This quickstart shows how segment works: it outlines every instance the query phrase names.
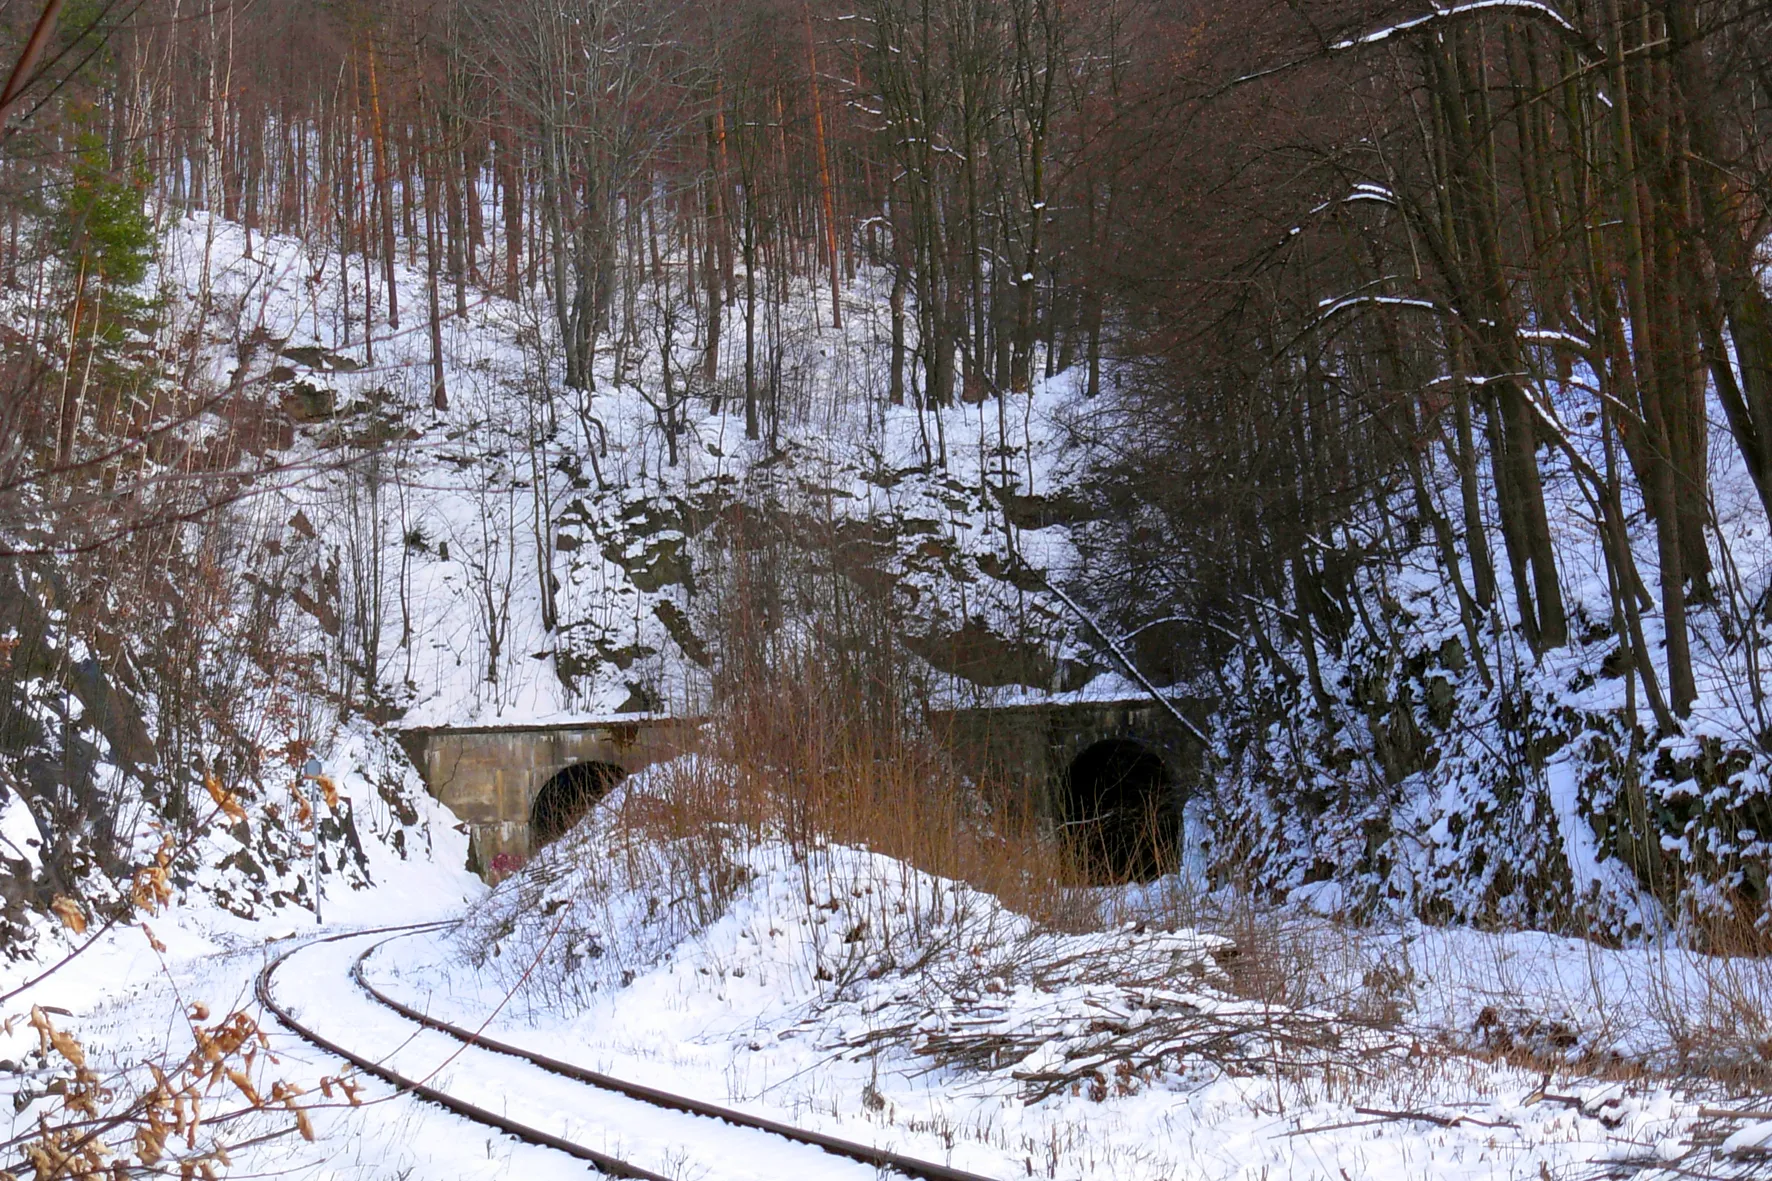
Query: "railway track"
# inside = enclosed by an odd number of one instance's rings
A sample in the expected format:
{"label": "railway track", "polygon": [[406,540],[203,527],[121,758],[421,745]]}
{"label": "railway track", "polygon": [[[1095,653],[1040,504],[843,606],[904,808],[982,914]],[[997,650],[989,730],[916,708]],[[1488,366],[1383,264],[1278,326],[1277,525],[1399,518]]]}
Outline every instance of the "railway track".
{"label": "railway track", "polygon": [[[353,958],[349,972],[353,985],[375,1006],[422,1030],[442,1035],[456,1044],[458,1054],[474,1050],[521,1061],[540,1071],[598,1093],[669,1111],[698,1124],[712,1123],[763,1134],[782,1147],[813,1149],[885,1172],[927,1181],[991,1181],[980,1175],[831,1136],[606,1075],[489,1037],[431,1016],[386,994],[368,979],[364,962],[384,943],[440,926],[439,924],[360,931],[325,937],[282,952],[259,972],[255,988],[261,1004],[298,1037],[397,1089],[442,1107],[463,1118],[527,1142],[565,1153],[610,1176],[655,1181],[667,1181],[667,1177],[626,1159],[536,1127],[449,1092],[425,1079],[415,1079],[391,1066],[386,1059],[360,1053],[319,1032],[277,1000],[273,987],[274,973],[295,955],[320,945],[384,936]],[[776,1168],[776,1176],[796,1176]]]}

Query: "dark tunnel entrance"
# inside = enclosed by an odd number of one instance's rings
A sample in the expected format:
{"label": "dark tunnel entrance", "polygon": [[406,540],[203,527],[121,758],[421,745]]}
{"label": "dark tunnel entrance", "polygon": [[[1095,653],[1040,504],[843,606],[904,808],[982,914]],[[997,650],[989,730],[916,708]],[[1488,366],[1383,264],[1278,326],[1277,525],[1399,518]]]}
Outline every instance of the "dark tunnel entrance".
{"label": "dark tunnel entrance", "polygon": [[613,787],[627,775],[622,768],[613,764],[593,761],[569,765],[552,777],[537,794],[531,810],[530,821],[531,848],[537,849],[561,837]]}
{"label": "dark tunnel entrance", "polygon": [[1071,851],[1090,880],[1099,883],[1152,880],[1172,867],[1180,838],[1180,809],[1165,760],[1143,743],[1128,739],[1110,739],[1094,743],[1079,754],[1069,768],[1060,804],[1061,818]]}

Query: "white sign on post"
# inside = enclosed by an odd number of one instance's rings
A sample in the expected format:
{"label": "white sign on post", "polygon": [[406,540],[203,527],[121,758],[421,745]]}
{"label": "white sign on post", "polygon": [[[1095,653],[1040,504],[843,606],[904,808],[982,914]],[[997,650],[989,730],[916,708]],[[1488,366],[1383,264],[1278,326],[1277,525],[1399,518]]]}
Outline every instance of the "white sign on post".
{"label": "white sign on post", "polygon": [[304,768],[304,777],[308,783],[312,828],[311,885],[313,894],[316,925],[322,924],[320,841],[319,818],[322,795],[320,779],[323,773],[322,763],[316,758],[310,758]]}

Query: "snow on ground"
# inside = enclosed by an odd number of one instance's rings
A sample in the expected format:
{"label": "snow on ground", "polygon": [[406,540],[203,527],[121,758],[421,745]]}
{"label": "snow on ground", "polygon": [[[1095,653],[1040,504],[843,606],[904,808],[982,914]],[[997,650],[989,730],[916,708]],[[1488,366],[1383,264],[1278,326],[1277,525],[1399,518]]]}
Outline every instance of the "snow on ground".
{"label": "snow on ground", "polygon": [[[1159,1178],[1360,1177],[1530,1177],[1676,1138],[1693,1111],[1666,1091],[1559,1078],[1552,1090],[1590,1104],[1590,1112],[1539,1099],[1543,1076],[1428,1050],[1348,1046],[1344,1064],[1328,1053],[1291,1079],[1258,1066],[1240,1076],[1179,1057],[1160,1071],[1028,1102],[1024,1076],[1065,1057],[1105,1022],[1149,1022],[1162,1011],[1128,1009],[1111,970],[1096,979],[1028,984],[999,957],[1054,963],[1075,952],[1076,937],[1014,937],[1011,916],[974,914],[969,922],[998,927],[976,1003],[923,986],[930,976],[953,980],[979,946],[962,940],[937,960],[841,985],[818,979],[811,949],[839,941],[852,913],[842,905],[823,923],[805,903],[806,874],[891,896],[907,885],[904,867],[856,850],[832,849],[809,866],[761,849],[757,875],[728,913],[625,988],[604,992],[577,1015],[506,1009],[488,1028],[495,1036],[606,1072],[996,1176]],[[464,972],[448,936],[417,936],[388,943],[370,960],[371,977],[409,1002],[475,1027],[507,999],[487,975]],[[938,1067],[909,1047],[985,1028],[1010,1042],[1018,1029],[1044,1036],[1039,1048],[1010,1068]],[[1221,1012],[1235,1004],[1184,969],[1172,989]],[[1100,966],[1123,966],[1135,936],[1093,940],[1110,950]],[[1203,940],[1184,934],[1160,937],[1192,965]],[[913,883],[931,897],[963,887],[927,880]],[[1421,1119],[1362,1114],[1360,1107],[1420,1113]],[[900,1037],[893,1026],[912,1018],[913,1031]]]}
{"label": "snow on ground", "polygon": [[[670,900],[583,897],[588,881],[556,857],[532,863],[543,894],[526,893],[522,876],[506,881],[464,929],[391,938],[367,960],[370,979],[408,1003],[502,1039],[597,1070],[1000,1178],[1541,1177],[1623,1155],[1677,1155],[1697,1108],[1661,1085],[1621,1085],[1567,1071],[1546,1075],[1452,1052],[1430,1032],[1336,1022],[1323,1013],[1256,1004],[1232,992],[1224,939],[1133,925],[1086,937],[1042,932],[985,896],[866,851],[836,847],[801,853],[766,841],[735,852],[745,879],[728,908],[707,924],[675,923],[681,941],[667,947],[633,930],[607,930],[594,948],[583,940],[585,916],[653,914]],[[1174,1047],[1186,1041],[1200,1048],[1116,1072],[1111,1059],[1121,1046]],[[1103,1080],[1045,1090],[1041,1080],[1104,1061]],[[565,970],[578,974],[577,990],[536,980]],[[725,1175],[690,1145],[708,1176]],[[576,954],[563,960],[556,944],[576,940]],[[1507,939],[1471,935],[1498,951]],[[639,895],[659,884],[641,873]]]}
{"label": "snow on ground", "polygon": [[[296,910],[257,924],[189,904],[151,919],[163,954],[136,928],[114,931],[57,975],[7,1005],[53,1004],[108,1070],[189,1044],[177,1013],[199,1000],[218,1014],[253,1005],[253,977],[273,956],[292,952],[274,980],[278,998],[322,1033],[473,1102],[678,1178],[862,1177],[860,1167],[822,1153],[606,1096],[415,1027],[369,1001],[349,980],[352,959],[366,951],[368,977],[398,998],[489,1034],[603,1072],[995,1177],[1171,1179],[1570,1178],[1602,1175],[1609,1161],[1672,1161],[1706,1128],[1746,1146],[1764,1127],[1705,1124],[1699,1111],[1723,1092],[1592,1073],[1592,1064],[1526,1069],[1479,1054],[1476,1014],[1505,1000],[1589,1031],[1657,1016],[1653,951],[1615,952],[1541,935],[1422,929],[1352,932],[1293,908],[1236,940],[1134,921],[1089,935],[1044,931],[986,895],[865,850],[754,839],[721,846],[725,904],[695,911],[682,874],[694,865],[667,848],[619,847],[607,807],[489,895],[458,870],[460,849],[378,867],[375,886],[332,903],[324,928]],[[582,1163],[516,1143],[369,1080],[353,1106],[319,1088],[345,1069],[262,1016],[273,1057],[260,1058],[261,1087],[278,1078],[306,1090],[317,1139],[303,1142],[276,1112],[216,1128],[226,1141],[277,1137],[234,1153],[236,1172],[336,1178],[495,1178],[584,1176]],[[1253,956],[1299,976],[1298,1001],[1256,1000],[1237,982]],[[0,1052],[27,1073],[0,1075],[0,1092],[32,1084],[29,1028],[15,1029]],[[1727,964],[1688,956],[1683,979],[1697,987]],[[371,929],[463,916],[465,925],[401,934]],[[1164,901],[1161,886],[1113,901],[1121,914]],[[7,1136],[29,1129],[40,1102],[15,1105]],[[1349,996],[1393,1002],[1390,1013],[1356,1012]]]}
{"label": "snow on ground", "polygon": [[[100,925],[77,936],[45,919],[32,957],[0,964],[0,995],[12,994],[78,949],[78,955],[38,985],[7,1000],[0,1017],[32,1003],[79,1009],[159,976],[163,964],[178,964],[236,951],[314,928],[314,915],[305,905],[312,866],[304,853],[280,880],[294,878],[300,890],[283,890],[258,907],[233,907],[229,876],[245,872],[236,867],[216,868],[244,847],[233,828],[220,823],[201,839],[201,868],[188,879],[174,879],[174,899],[155,913],[137,912],[134,924]],[[464,904],[483,895],[486,887],[466,870],[467,839],[464,827],[420,786],[414,772],[390,801],[388,784],[380,778],[381,743],[367,742],[361,725],[344,727],[324,766],[338,788],[339,815],[350,816],[362,860],[337,858],[350,872],[341,878],[330,863],[322,871],[323,916],[330,923],[365,926],[453,917]],[[143,925],[168,949],[160,954],[152,949]]]}
{"label": "snow on ground", "polygon": [[[31,956],[0,966],[0,1099],[6,1099],[0,1143],[25,1134],[52,1105],[43,1095],[54,1074],[35,1055],[39,1035],[23,1020],[35,1005],[82,1042],[108,1084],[121,1096],[144,1082],[144,1062],[182,1058],[193,1046],[185,1012],[200,1003],[218,1019],[236,1010],[256,1012],[251,979],[267,957],[289,941],[337,928],[418,922],[453,916],[486,888],[465,870],[467,838],[444,808],[418,790],[390,800],[359,728],[346,727],[326,763],[339,792],[342,814],[352,818],[363,861],[350,860],[348,876],[323,876],[324,927],[284,888],[269,902],[234,913],[226,876],[242,870],[213,868],[242,845],[225,826],[205,838],[205,867],[193,879],[177,881],[172,902],[129,923],[94,927],[79,935],[44,924]],[[329,1132],[302,1160],[337,1176],[397,1176],[401,1152],[397,1121],[385,1125],[367,1114],[329,1123],[316,1115]],[[279,1166],[291,1157],[289,1119],[259,1116],[212,1128],[225,1144],[271,1132],[280,1134],[261,1148],[236,1154],[238,1174]],[[322,1062],[272,1030],[278,1062],[260,1060],[261,1091],[271,1079],[283,1079],[310,1088],[340,1064]],[[421,1158],[439,1167],[438,1176],[473,1176],[471,1162],[487,1155],[480,1138],[451,1125],[439,1130],[435,1155]],[[0,1169],[14,1167],[15,1149],[0,1150]],[[366,1136],[374,1150],[355,1147]]]}
{"label": "snow on ground", "polygon": [[1487,932],[1461,925],[1433,926],[1411,921],[1352,926],[1294,906],[1266,919],[1269,953],[1288,964],[1295,977],[1288,995],[1331,1003],[1333,998],[1354,998],[1363,1014],[1423,1031],[1475,1051],[1517,1051],[1592,1069],[1630,1069],[1639,1066],[1666,1073],[1762,1076],[1767,1062],[1765,1016],[1772,1011],[1772,964],[1762,958],[1705,954],[1669,938],[1614,949],[1573,937],[1530,931]]}

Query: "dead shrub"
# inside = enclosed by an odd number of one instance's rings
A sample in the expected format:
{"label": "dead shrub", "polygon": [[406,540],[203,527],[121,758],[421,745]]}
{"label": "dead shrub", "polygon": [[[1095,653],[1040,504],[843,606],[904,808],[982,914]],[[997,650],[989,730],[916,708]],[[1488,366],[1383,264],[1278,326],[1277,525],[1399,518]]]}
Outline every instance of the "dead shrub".
{"label": "dead shrub", "polygon": [[904,608],[892,584],[857,566],[853,524],[810,511],[741,520],[723,536],[708,623],[717,655],[707,750],[713,760],[730,769],[729,796],[698,800],[707,821],[734,823],[783,841],[797,853],[828,843],[866,848],[932,874],[967,883],[1039,923],[1069,927],[1093,925],[1095,906],[1074,888],[1085,880],[1044,825],[1024,785],[967,776],[929,720],[933,675],[903,644]]}
{"label": "dead shrub", "polygon": [[[10,1181],[26,1169],[39,1181],[96,1181],[143,1172],[213,1179],[230,1164],[230,1150],[292,1132],[310,1141],[315,1136],[297,1086],[264,1077],[269,1044],[254,1017],[238,1010],[211,1022],[208,1008],[196,1003],[183,1014],[192,1048],[181,1057],[171,1055],[104,1076],[78,1037],[56,1025],[46,1009],[34,1005],[23,1021],[38,1035],[38,1044],[24,1073],[30,1081],[13,1099],[20,1111],[36,1102],[28,1130],[0,1143],[1,1159],[13,1158],[0,1170],[0,1179]],[[327,1094],[337,1085],[355,1105],[357,1084],[348,1080],[326,1079]],[[286,1124],[268,1135],[262,1130],[266,1116]]]}

